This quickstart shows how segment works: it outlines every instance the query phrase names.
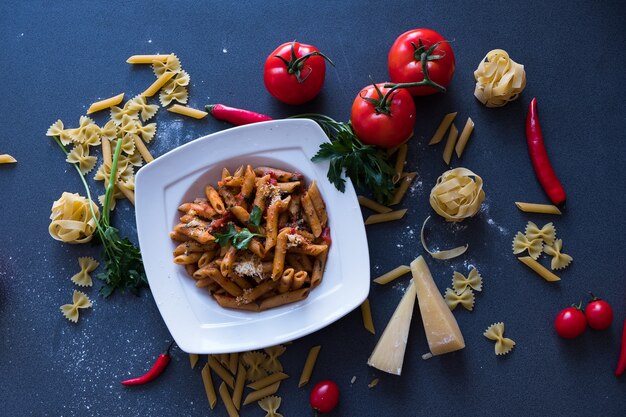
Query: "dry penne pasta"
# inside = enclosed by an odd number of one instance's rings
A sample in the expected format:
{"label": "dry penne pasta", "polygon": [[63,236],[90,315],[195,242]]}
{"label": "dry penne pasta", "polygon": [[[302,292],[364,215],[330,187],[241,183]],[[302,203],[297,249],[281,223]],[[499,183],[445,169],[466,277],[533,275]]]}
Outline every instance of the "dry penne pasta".
{"label": "dry penne pasta", "polygon": [[392,211],[392,209],[381,204],[375,201],[363,196],[358,196],[358,201],[360,205],[368,208],[379,213],[387,213]]}
{"label": "dry penne pasta", "polygon": [[375,330],[372,317],[371,311],[371,307],[368,299],[366,298],[364,302],[360,305],[361,310],[363,323],[366,330],[375,335]]}
{"label": "dry penne pasta", "polygon": [[151,97],[155,95],[160,89],[172,79],[176,73],[171,71],[166,71],[153,82],[141,95],[145,97]]}
{"label": "dry penne pasta", "polygon": [[559,208],[553,205],[547,204],[543,204],[520,202],[515,202],[515,204],[520,211],[526,212],[544,214],[554,214],[561,215],[562,213]]}
{"label": "dry penne pasta", "polygon": [[116,186],[133,205],[135,205],[134,191],[131,190],[126,187],[123,183],[119,182],[118,182]]}
{"label": "dry penne pasta", "polygon": [[416,172],[412,172],[408,173],[401,173],[400,184],[396,190],[389,205],[395,205],[401,202],[409,187],[415,178],[417,174]]}
{"label": "dry penne pasta", "polygon": [[190,365],[192,369],[194,369],[199,359],[199,355],[197,354],[189,353]]}
{"label": "dry penne pasta", "polygon": [[174,104],[167,109],[168,111],[182,115],[197,119],[202,119],[208,116],[207,112],[186,106],[183,106],[178,104]]}
{"label": "dry penne pasta", "polygon": [[14,157],[8,154],[0,154],[0,164],[3,164],[16,163],[17,161]]}
{"label": "dry penne pasta", "polygon": [[[233,403],[237,410],[240,410],[241,402],[245,383],[246,375],[246,371],[243,365],[237,360],[235,364],[236,366],[235,370],[237,375],[233,392],[232,399]],[[231,359],[235,355],[237,355],[237,359],[239,354],[230,354]]]}
{"label": "dry penne pasta", "polygon": [[161,62],[165,62],[170,55],[133,55],[128,58],[126,62],[130,64],[151,64],[156,61]]}
{"label": "dry penne pasta", "polygon": [[256,401],[260,400],[260,399],[274,394],[277,392],[280,385],[280,381],[256,391],[254,391],[247,395],[242,405],[247,405]]}
{"label": "dry penne pasta", "polygon": [[435,133],[429,142],[429,145],[433,145],[439,143],[443,139],[446,132],[452,123],[458,112],[450,113],[445,115],[437,129]]}
{"label": "dry penne pasta", "polygon": [[364,224],[369,225],[378,223],[391,221],[400,219],[404,216],[408,209],[402,209],[400,210],[394,211],[386,213],[371,215],[365,220]]}
{"label": "dry penne pasta", "polygon": [[552,282],[556,281],[560,281],[559,277],[550,271],[530,256],[516,258],[523,263],[547,281]]}
{"label": "dry penne pasta", "polygon": [[246,386],[254,390],[259,390],[278,382],[288,378],[289,376],[282,372],[276,372],[269,375]]}
{"label": "dry penne pasta", "polygon": [[474,127],[474,122],[469,116],[465,125],[460,135],[455,147],[455,151],[458,159],[460,158],[466,146]]}
{"label": "dry penne pasta", "polygon": [[396,174],[393,177],[393,182],[396,183],[401,179],[401,174],[403,173],[404,167],[406,161],[408,146],[405,142],[404,144],[399,145],[395,164],[394,166]]}
{"label": "dry penne pasta", "polygon": [[443,154],[443,159],[446,164],[450,166],[450,163],[453,152],[458,136],[458,130],[454,124],[451,124],[450,131],[446,143]]}
{"label": "dry penne pasta", "polygon": [[330,244],[327,211],[318,186],[314,181],[307,189],[303,176],[297,173],[268,167],[255,167],[243,165],[231,172],[224,167],[217,187],[208,183],[204,189],[205,198],[179,204],[180,220],[169,237],[181,243],[173,250],[175,262],[181,264],[195,280],[195,286],[209,291],[217,303],[224,308],[252,311],[260,311],[307,299],[310,290],[321,283]]}
{"label": "dry penne pasta", "polygon": [[216,358],[214,355],[208,355],[208,365],[231,389],[234,388],[234,378],[223,366]]}
{"label": "dry penne pasta", "polygon": [[308,383],[310,379],[320,351],[322,346],[318,345],[311,348],[308,354],[299,380],[298,387],[300,388]]}
{"label": "dry penne pasta", "polygon": [[374,279],[373,281],[379,284],[383,285],[388,283],[410,272],[411,270],[409,266],[404,265],[400,265],[392,270]]}
{"label": "dry penne pasta", "polygon": [[101,144],[103,163],[107,166],[111,166],[112,162],[112,158],[111,145],[109,139],[103,137],[102,139],[101,137]]}
{"label": "dry penne pasta", "polygon": [[214,409],[217,403],[217,397],[211,375],[210,370],[208,363],[206,363],[201,372],[203,382],[208,401],[211,409]]}
{"label": "dry penne pasta", "polygon": [[111,107],[116,106],[122,102],[124,97],[124,93],[122,93],[117,95],[91,104],[86,113],[89,114],[97,112]]}
{"label": "dry penne pasta", "polygon": [[221,382],[219,389],[219,393],[222,400],[229,416],[230,417],[239,417],[239,414],[234,404],[231,396],[225,383]]}
{"label": "dry penne pasta", "polygon": [[139,152],[146,163],[153,162],[154,158],[149,151],[141,139],[138,135],[134,135],[133,140],[136,148]]}

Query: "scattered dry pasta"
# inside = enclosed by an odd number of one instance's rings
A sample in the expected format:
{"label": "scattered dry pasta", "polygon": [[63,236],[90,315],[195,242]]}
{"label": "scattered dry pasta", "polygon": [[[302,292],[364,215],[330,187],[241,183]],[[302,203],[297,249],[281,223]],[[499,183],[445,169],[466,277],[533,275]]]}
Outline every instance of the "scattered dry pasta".
{"label": "scattered dry pasta", "polygon": [[482,291],[482,277],[476,268],[472,268],[468,274],[467,278],[462,274],[455,271],[453,274],[452,283],[454,291],[459,295],[463,293],[466,289],[470,288],[475,291]]}
{"label": "scattered dry pasta", "polygon": [[541,239],[537,238],[538,239],[529,240],[525,235],[518,231],[513,241],[513,254],[519,254],[528,251],[528,253],[532,258],[536,260],[541,255],[543,248],[543,243]]}
{"label": "scattered dry pasta", "polygon": [[460,294],[458,294],[453,290],[447,287],[444,296],[445,301],[448,306],[450,310],[454,310],[459,304],[463,306],[467,311],[472,311],[475,303],[475,297],[473,291],[469,288]]}
{"label": "scattered dry pasta", "polygon": [[99,209],[95,203],[90,204],[89,200],[75,193],[64,192],[59,200],[55,201],[52,206],[50,219],[52,220],[49,227],[49,234],[56,240],[74,244],[89,242],[92,238],[100,217]]}
{"label": "scattered dry pasta", "polygon": [[94,113],[111,107],[119,104],[123,101],[124,93],[99,101],[94,103],[88,108],[87,113],[88,114]]}
{"label": "scattered dry pasta", "polygon": [[448,221],[453,222],[458,222],[475,215],[480,209],[482,203],[485,197],[485,193],[482,189],[483,183],[482,178],[466,168],[456,168],[445,172],[438,178],[436,184],[431,191],[430,198],[430,203],[432,207],[437,213]]}
{"label": "scattered dry pasta", "polygon": [[267,356],[266,360],[262,364],[263,368],[269,372],[282,372],[283,368],[279,358],[287,349],[282,345],[277,345],[263,349]]}
{"label": "scattered dry pasta", "polygon": [[217,403],[217,397],[208,362],[206,363],[201,372],[203,383],[209,404],[210,408],[213,410]]}
{"label": "scattered dry pasta", "polygon": [[0,164],[3,164],[16,163],[17,161],[14,157],[8,154],[0,154]]}
{"label": "scattered dry pasta", "polygon": [[243,354],[242,358],[244,366],[246,366],[247,370],[247,381],[254,382],[263,378],[267,375],[267,371],[262,366],[266,360],[266,356],[264,353],[257,351],[253,351],[251,352],[247,352]]}
{"label": "scattered dry pasta", "polygon": [[365,329],[369,331],[370,333],[375,334],[375,330],[372,317],[371,311],[371,307],[368,299],[366,298],[364,302],[361,304],[361,308],[362,318]]}
{"label": "scattered dry pasta", "polygon": [[82,144],[76,144],[66,157],[66,162],[73,164],[78,164],[80,170],[83,175],[88,173],[94,168],[97,161],[97,157],[89,155],[89,146]]}
{"label": "scattered dry pasta", "polygon": [[182,106],[178,104],[173,104],[168,110],[168,111],[182,115],[197,119],[201,119],[207,117],[208,113],[204,111],[189,107],[185,106]]}
{"label": "scattered dry pasta", "polygon": [[73,295],[73,300],[72,304],[66,304],[61,306],[60,309],[65,318],[74,323],[77,323],[79,318],[79,309],[83,309],[87,308],[92,307],[92,303],[90,299],[82,292],[74,290]]}
{"label": "scattered dry pasta", "polygon": [[311,348],[307,356],[303,369],[298,385],[299,389],[300,388],[308,383],[312,374],[318,356],[321,349],[321,346],[318,345]]}
{"label": "scattered dry pasta", "polygon": [[447,250],[436,251],[432,251],[427,247],[424,235],[425,226],[430,218],[429,215],[425,220],[421,228],[420,237],[422,245],[425,251],[429,253],[433,258],[443,260],[451,259],[459,256],[465,253],[469,246],[468,244]]}
{"label": "scattered dry pasta", "polygon": [[556,235],[556,230],[552,222],[548,223],[541,228],[540,228],[533,222],[529,221],[526,227],[525,231],[525,235],[528,240],[533,240],[538,239],[542,240],[545,244],[549,245],[553,245]]}
{"label": "scattered dry pasta", "polygon": [[193,370],[194,369],[199,359],[199,355],[197,354],[189,353],[190,366]]}
{"label": "scattered dry pasta", "polygon": [[379,378],[375,378],[368,384],[368,388],[372,389],[373,388],[378,385],[379,381]]}
{"label": "scattered dry pasta", "polygon": [[379,284],[383,285],[388,283],[410,272],[411,270],[409,266],[405,265],[400,265],[392,270],[374,279],[373,281]]}
{"label": "scattered dry pasta", "polygon": [[79,257],[78,259],[79,265],[81,269],[78,273],[71,277],[72,282],[77,285],[83,287],[92,287],[93,283],[92,279],[89,273],[95,270],[99,266],[99,262],[94,259],[90,257]]}
{"label": "scattered dry pasta", "polygon": [[558,270],[562,269],[566,267],[572,262],[573,258],[569,255],[565,254],[561,252],[562,248],[562,239],[555,239],[553,246],[545,245],[543,249],[547,255],[552,256],[551,265],[551,270]]}
{"label": "scattered dry pasta", "polygon": [[524,264],[530,268],[547,281],[551,282],[560,281],[560,277],[551,272],[538,262],[529,256],[525,257],[518,257],[517,259]]}
{"label": "scattered dry pasta", "polygon": [[522,202],[515,202],[515,204],[521,211],[525,212],[545,214],[555,214],[560,215],[562,214],[559,208],[553,205],[547,204],[542,204]]}
{"label": "scattered dry pasta", "polygon": [[512,350],[516,343],[511,339],[504,337],[504,325],[503,321],[498,323],[495,323],[488,327],[483,334],[487,338],[496,342],[494,349],[496,355],[504,355],[508,353]]}
{"label": "scattered dry pasta", "polygon": [[511,59],[506,51],[499,49],[494,49],[485,56],[474,73],[476,84],[474,94],[479,101],[488,107],[500,107],[516,99],[526,86],[526,77],[524,66],[515,62]]}
{"label": "scattered dry pasta", "polygon": [[443,138],[446,132],[452,123],[458,112],[453,113],[449,113],[445,115],[432,138],[431,139],[428,144],[433,145],[439,143]]}
{"label": "scattered dry pasta", "polygon": [[265,417],[283,417],[282,414],[278,413],[278,409],[281,404],[281,397],[271,395],[273,396],[268,396],[258,401],[258,404],[262,410],[266,412]]}
{"label": "scattered dry pasta", "polygon": [[406,213],[408,209],[403,209],[389,212],[371,215],[367,217],[364,223],[366,225],[370,225],[379,223],[392,221],[402,219]]}

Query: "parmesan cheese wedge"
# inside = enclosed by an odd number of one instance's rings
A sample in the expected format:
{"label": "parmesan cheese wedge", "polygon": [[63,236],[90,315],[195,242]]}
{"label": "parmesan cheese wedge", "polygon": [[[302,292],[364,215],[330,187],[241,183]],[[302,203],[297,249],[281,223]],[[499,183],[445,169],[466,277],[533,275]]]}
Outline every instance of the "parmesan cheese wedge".
{"label": "parmesan cheese wedge", "polygon": [[416,289],[412,280],[396,309],[368,360],[368,365],[388,373],[400,376],[402,368],[408,336],[416,298]]}
{"label": "parmesan cheese wedge", "polygon": [[466,346],[463,337],[456,320],[437,287],[434,281],[427,265],[422,256],[418,256],[410,265],[424,328],[430,351],[434,356],[443,354],[462,349]]}

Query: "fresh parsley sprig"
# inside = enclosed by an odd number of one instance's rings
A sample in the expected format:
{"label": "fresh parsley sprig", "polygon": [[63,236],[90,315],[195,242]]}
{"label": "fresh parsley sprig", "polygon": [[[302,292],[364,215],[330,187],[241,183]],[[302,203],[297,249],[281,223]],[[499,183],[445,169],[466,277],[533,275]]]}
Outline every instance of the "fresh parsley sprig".
{"label": "fresh parsley sprig", "polygon": [[391,201],[394,191],[393,177],[396,172],[389,162],[386,153],[377,147],[363,144],[355,134],[350,123],[338,122],[327,116],[319,114],[301,114],[293,118],[306,118],[315,121],[324,131],[331,141],[330,143],[322,143],[317,153],[313,156],[312,161],[330,160],[330,165],[327,175],[328,179],[341,192],[345,192],[345,179],[341,176],[344,172],[347,177],[351,179],[358,188],[365,188],[371,191],[375,200],[383,204],[387,204]]}
{"label": "fresh parsley sprig", "polygon": [[241,228],[238,232],[236,227],[231,223],[229,223],[225,233],[212,233],[215,238],[215,242],[222,246],[226,246],[230,241],[237,250],[247,249],[253,237],[258,236],[264,236],[260,234],[252,233],[248,228]]}
{"label": "fresh parsley sprig", "polygon": [[[119,238],[119,231],[110,225],[110,206],[115,184],[115,180],[117,172],[117,165],[121,151],[122,141],[117,142],[112,162],[111,171],[105,196],[102,215],[99,221],[92,206],[93,202],[89,188],[85,178],[77,164],[74,165],[84,185],[90,205],[91,213],[97,225],[97,235],[103,246],[104,253],[103,255],[105,272],[98,274],[97,278],[103,281],[105,285],[100,289],[99,294],[105,298],[110,296],[116,289],[127,290],[138,297],[141,287],[148,287],[148,284],[140,251],[128,238]],[[54,139],[67,156],[68,152],[56,135]]]}

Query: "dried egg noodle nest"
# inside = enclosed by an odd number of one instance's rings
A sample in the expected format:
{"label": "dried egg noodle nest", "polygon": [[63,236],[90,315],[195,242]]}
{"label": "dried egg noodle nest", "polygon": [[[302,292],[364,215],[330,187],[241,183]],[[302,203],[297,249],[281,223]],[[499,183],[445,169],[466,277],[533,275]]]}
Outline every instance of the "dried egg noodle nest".
{"label": "dried egg noodle nest", "polygon": [[485,197],[485,193],[482,189],[483,183],[482,178],[466,168],[456,168],[445,172],[438,178],[436,184],[431,191],[430,198],[430,203],[432,207],[437,213],[448,221],[453,222],[459,222],[469,217],[473,216],[478,212]]}
{"label": "dried egg noodle nest", "polygon": [[75,193],[64,192],[59,200],[54,202],[51,210],[52,212],[50,218],[52,221],[49,227],[49,234],[56,240],[74,244],[79,243],[85,243],[90,241],[97,226],[97,222],[101,216],[97,205],[92,203],[93,212],[95,213],[96,219],[93,218],[91,210],[89,206],[89,200]]}
{"label": "dried egg noodle nest", "polygon": [[474,73],[476,83],[474,95],[482,103],[488,107],[500,107],[516,99],[526,86],[526,78],[524,66],[515,62],[511,59],[506,51],[499,49],[494,49],[485,56]]}

